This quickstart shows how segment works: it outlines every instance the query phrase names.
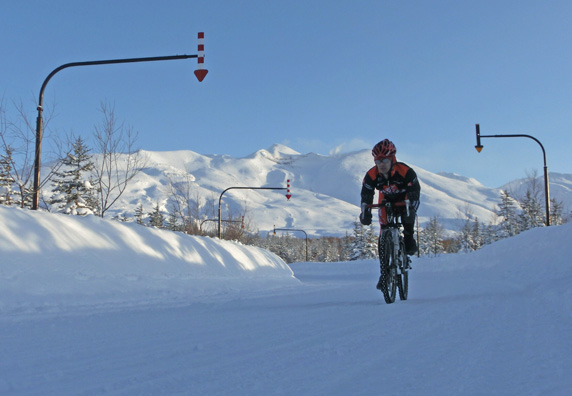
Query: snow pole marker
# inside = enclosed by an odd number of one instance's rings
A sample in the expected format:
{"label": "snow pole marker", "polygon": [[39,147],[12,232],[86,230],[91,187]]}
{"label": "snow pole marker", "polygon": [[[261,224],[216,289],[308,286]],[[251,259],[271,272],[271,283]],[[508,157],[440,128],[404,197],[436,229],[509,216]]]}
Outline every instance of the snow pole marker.
{"label": "snow pole marker", "polygon": [[204,68],[204,56],[205,58],[204,49],[204,32],[198,32],[198,45],[197,68],[194,72],[195,75],[201,83],[209,71]]}
{"label": "snow pole marker", "polygon": [[291,197],[292,196],[290,192],[290,179],[288,179],[287,182],[287,192],[286,197],[288,201]]}

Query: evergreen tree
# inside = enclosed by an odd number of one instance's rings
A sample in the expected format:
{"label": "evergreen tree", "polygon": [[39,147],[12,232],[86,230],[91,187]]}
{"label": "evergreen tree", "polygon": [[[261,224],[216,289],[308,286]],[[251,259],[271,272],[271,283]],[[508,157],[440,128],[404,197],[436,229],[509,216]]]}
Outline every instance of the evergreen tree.
{"label": "evergreen tree", "polygon": [[296,243],[296,239],[288,234],[278,236],[273,234],[267,238],[267,243],[266,248],[280,257],[287,263],[292,263],[297,261],[301,261],[295,247]]}
{"label": "evergreen tree", "polygon": [[58,171],[54,173],[52,195],[50,202],[58,211],[69,214],[78,215],[84,215],[97,212],[97,203],[96,192],[91,182],[84,177],[85,174],[93,170],[93,164],[89,150],[81,138],[78,138],[72,145],[72,152],[68,153],[62,161],[62,165]]}
{"label": "evergreen tree", "polygon": [[484,245],[483,241],[484,239],[483,234],[483,230],[477,217],[475,219],[472,225],[471,236],[471,240],[472,244],[471,247],[472,251],[478,250],[479,249]]}
{"label": "evergreen tree", "polygon": [[179,218],[175,212],[170,212],[168,217],[167,220],[167,229],[171,230],[172,231],[182,231],[184,230],[184,226],[179,225]]}
{"label": "evergreen tree", "polygon": [[437,216],[435,216],[430,218],[430,221],[424,229],[420,231],[419,235],[420,241],[420,250],[421,254],[426,255],[424,254],[436,256],[444,252],[444,229],[441,224],[439,224]]}
{"label": "evergreen tree", "polygon": [[560,201],[556,201],[556,199],[552,198],[551,201],[551,208],[550,213],[551,225],[560,225],[565,223],[565,220],[563,216],[563,210],[564,204]]}
{"label": "evergreen tree", "polygon": [[340,256],[339,261],[347,261],[350,259],[351,249],[351,243],[352,239],[346,230],[346,234],[345,236],[340,243]]}
{"label": "evergreen tree", "polygon": [[496,235],[496,228],[493,224],[489,223],[488,225],[483,227],[481,234],[481,247],[492,243],[496,241],[497,240]]}
{"label": "evergreen tree", "polygon": [[519,217],[520,228],[521,232],[527,230],[537,227],[545,226],[545,218],[543,212],[542,206],[539,200],[536,195],[529,189],[528,189],[523,200],[520,203],[522,210]]}
{"label": "evergreen tree", "polygon": [[143,206],[144,205],[140,204],[135,208],[135,214],[134,216],[137,223],[137,224],[144,225],[143,216],[144,218],[144,211]]}
{"label": "evergreen tree", "polygon": [[12,175],[12,155],[13,151],[11,147],[9,146],[5,148],[6,153],[0,156],[0,204],[7,205],[11,205],[15,203],[13,196],[16,192],[12,189],[15,182],[15,180]]}
{"label": "evergreen tree", "polygon": [[153,211],[148,214],[149,216],[149,225],[152,227],[160,228],[164,228],[165,218],[162,212],[160,211],[159,204],[157,203]]}
{"label": "evergreen tree", "polygon": [[350,253],[349,260],[353,261],[358,260],[376,258],[377,256],[377,244],[378,246],[377,238],[371,226],[365,227],[359,222],[354,222],[353,236],[353,240],[350,245]]}
{"label": "evergreen tree", "polygon": [[475,250],[471,247],[473,246],[472,233],[472,223],[470,219],[466,219],[463,224],[456,238],[461,251],[466,253]]}
{"label": "evergreen tree", "polygon": [[497,214],[500,218],[498,239],[509,237],[516,235],[520,232],[520,228],[517,213],[518,204],[516,200],[510,196],[510,194],[506,191],[501,191],[501,203],[497,212]]}

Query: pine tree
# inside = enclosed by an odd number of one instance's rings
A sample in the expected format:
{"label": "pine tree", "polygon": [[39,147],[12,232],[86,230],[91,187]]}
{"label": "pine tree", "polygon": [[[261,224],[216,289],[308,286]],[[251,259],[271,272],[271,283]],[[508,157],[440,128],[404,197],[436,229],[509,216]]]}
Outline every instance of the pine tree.
{"label": "pine tree", "polygon": [[172,231],[182,231],[184,230],[184,226],[179,225],[179,218],[175,212],[170,212],[168,217],[167,220],[167,229],[171,230]]}
{"label": "pine tree", "polygon": [[480,249],[484,244],[483,241],[483,230],[478,219],[479,218],[475,218],[472,228],[471,233],[471,237],[472,245],[471,247],[473,251]]}
{"label": "pine tree", "polygon": [[496,227],[492,224],[490,223],[486,226],[484,226],[481,232],[481,247],[492,243],[496,241],[497,239],[496,231]]}
{"label": "pine tree", "polygon": [[149,225],[152,227],[160,228],[164,228],[165,218],[162,212],[160,211],[159,204],[157,203],[153,211],[148,214],[149,216]]}
{"label": "pine tree", "polygon": [[7,205],[11,205],[15,203],[13,196],[15,193],[13,187],[15,180],[12,175],[12,155],[13,151],[11,147],[9,146],[5,148],[6,153],[0,156],[0,204]]}
{"label": "pine tree", "polygon": [[144,211],[143,206],[144,205],[140,204],[135,208],[135,215],[134,215],[137,224],[144,225],[143,216],[144,218]]}
{"label": "pine tree", "polygon": [[539,200],[535,194],[529,189],[528,189],[523,200],[520,203],[522,210],[519,216],[520,230],[523,231],[538,227],[544,226],[544,218],[542,206]]}
{"label": "pine tree", "polygon": [[563,210],[564,204],[560,201],[556,201],[556,199],[552,198],[551,201],[551,208],[550,213],[551,225],[560,225],[565,223],[565,220],[563,216]]}
{"label": "pine tree", "polygon": [[472,248],[473,244],[472,237],[472,223],[470,219],[466,219],[463,224],[456,238],[461,251],[465,252],[469,252],[473,250]]}
{"label": "pine tree", "polygon": [[346,230],[346,234],[345,237],[341,240],[340,245],[341,243],[340,250],[340,256],[339,261],[347,261],[350,259],[351,249],[351,243],[352,239]]}
{"label": "pine tree", "polygon": [[366,228],[365,238],[366,242],[365,250],[366,258],[378,258],[378,242],[379,236],[374,230],[372,226]]}
{"label": "pine tree", "polygon": [[421,254],[426,255],[424,254],[430,255],[437,256],[445,251],[444,246],[444,229],[441,224],[439,224],[437,216],[435,216],[430,218],[430,220],[426,227],[419,233],[420,243],[420,250]]}
{"label": "pine tree", "polygon": [[97,213],[97,204],[96,191],[92,184],[84,175],[91,171],[94,165],[91,159],[88,149],[80,136],[72,145],[72,152],[68,153],[62,160],[62,164],[59,170],[54,173],[54,177],[52,181],[54,186],[52,190],[53,194],[50,200],[50,204],[54,205],[57,210],[64,213],[75,215],[83,215]]}
{"label": "pine tree", "polygon": [[518,204],[516,200],[510,196],[510,194],[506,191],[501,191],[501,203],[497,212],[497,214],[500,218],[498,239],[509,237],[516,235],[520,232],[520,228],[517,213]]}
{"label": "pine tree", "polygon": [[377,237],[374,232],[372,227],[370,226],[366,228],[358,221],[354,222],[353,236],[354,238],[350,245],[350,250],[351,252],[349,258],[350,261],[375,258],[377,257]]}

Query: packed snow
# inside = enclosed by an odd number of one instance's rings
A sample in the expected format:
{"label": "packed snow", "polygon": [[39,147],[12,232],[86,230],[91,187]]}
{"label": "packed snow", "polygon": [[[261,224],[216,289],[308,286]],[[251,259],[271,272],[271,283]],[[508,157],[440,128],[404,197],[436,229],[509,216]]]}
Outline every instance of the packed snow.
{"label": "packed snow", "polygon": [[271,252],[231,242],[191,236],[96,218],[34,212],[0,206],[0,395],[8,395],[354,395],[569,395],[572,390],[572,293],[570,287],[572,272],[568,248],[572,235],[572,224],[534,229],[471,253],[414,259],[408,300],[387,305],[375,287],[379,264],[374,260],[338,263],[296,263],[289,266]]}

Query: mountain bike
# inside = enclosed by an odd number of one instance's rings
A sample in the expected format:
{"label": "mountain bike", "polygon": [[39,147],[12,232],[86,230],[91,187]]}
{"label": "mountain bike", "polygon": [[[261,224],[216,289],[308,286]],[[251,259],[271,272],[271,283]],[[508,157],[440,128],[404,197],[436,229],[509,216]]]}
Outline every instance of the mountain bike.
{"label": "mountain bike", "polygon": [[409,217],[409,204],[408,200],[400,202],[389,202],[384,199],[381,203],[368,205],[367,208],[385,208],[387,216],[387,224],[381,226],[381,230],[378,242],[378,249],[381,273],[377,287],[383,294],[386,304],[395,303],[396,291],[398,288],[400,300],[406,300],[408,296],[408,272],[411,268],[410,266],[411,260],[406,252],[404,239],[402,231],[403,227],[401,220],[401,215],[405,210]]}

